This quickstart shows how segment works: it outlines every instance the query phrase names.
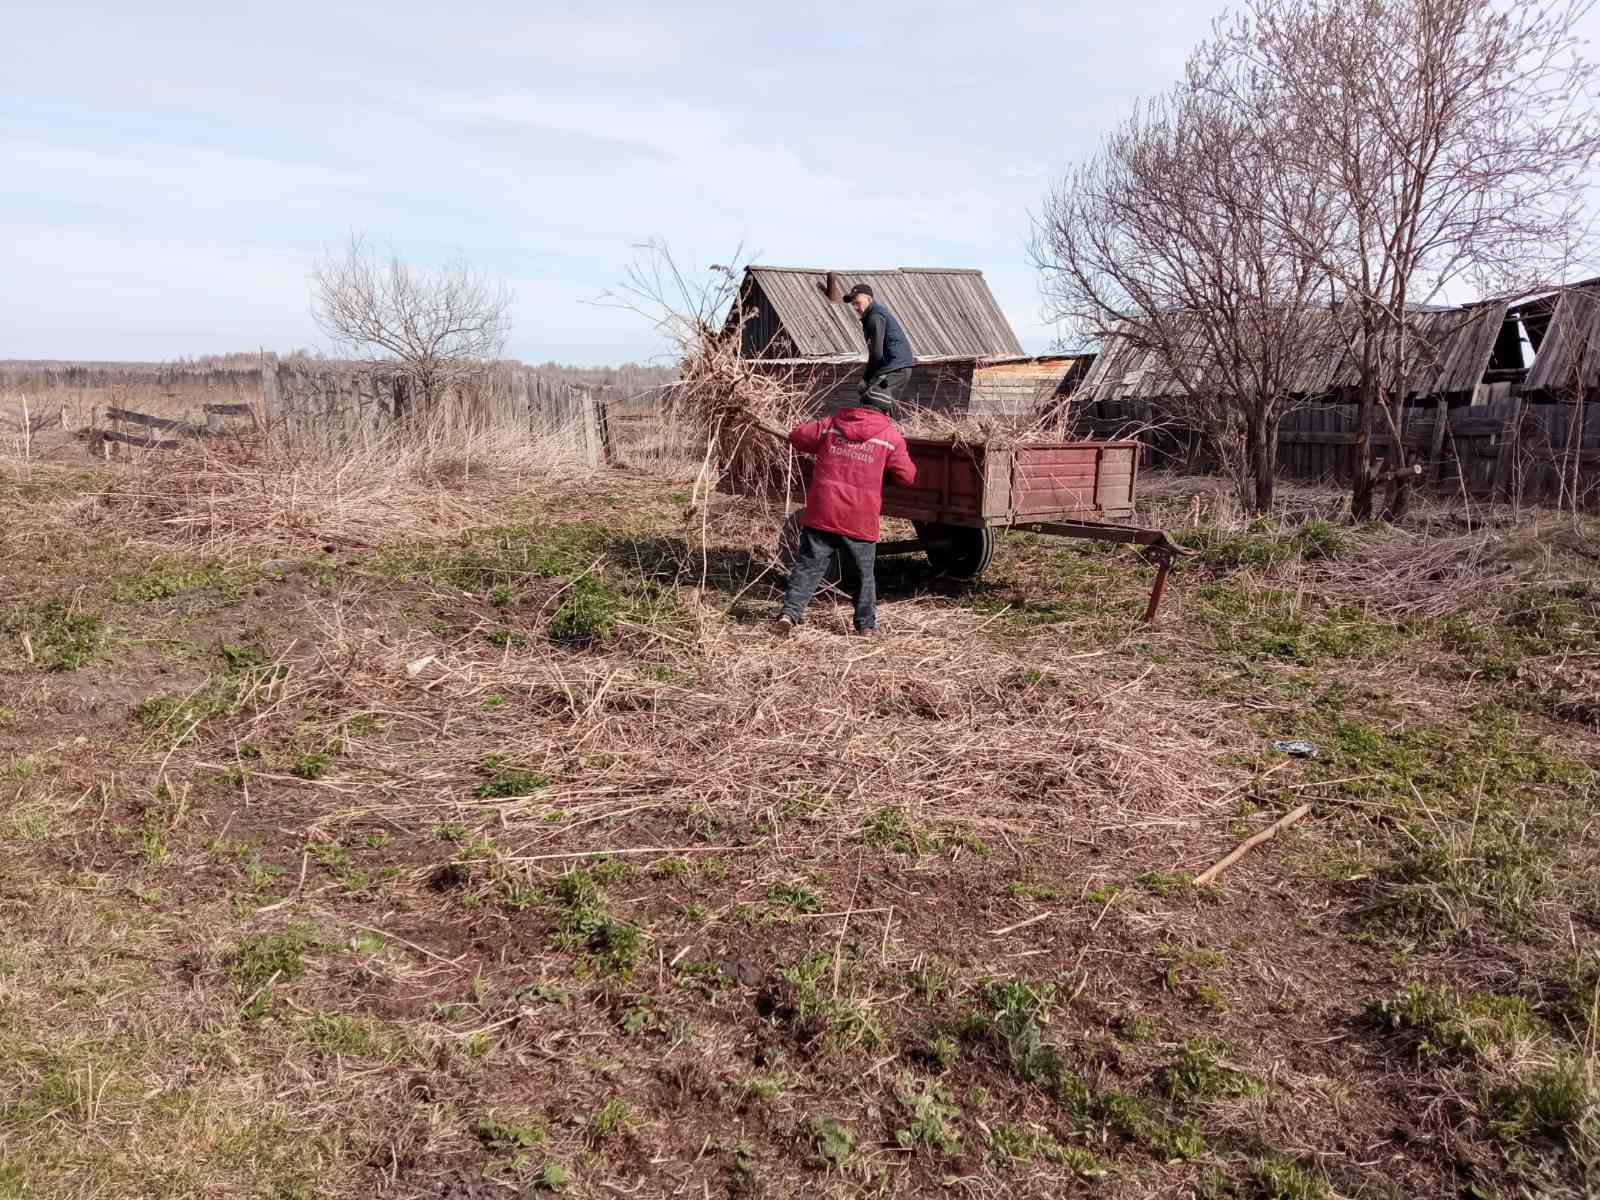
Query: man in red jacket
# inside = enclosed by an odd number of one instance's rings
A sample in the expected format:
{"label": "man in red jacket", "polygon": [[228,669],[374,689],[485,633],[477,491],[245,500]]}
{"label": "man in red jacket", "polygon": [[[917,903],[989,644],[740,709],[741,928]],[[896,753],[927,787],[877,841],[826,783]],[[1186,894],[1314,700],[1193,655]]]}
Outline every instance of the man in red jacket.
{"label": "man in red jacket", "polygon": [[805,504],[800,544],[787,583],[783,611],[773,628],[782,637],[803,622],[804,612],[817,589],[833,555],[837,552],[853,590],[855,632],[866,637],[877,635],[874,568],[885,473],[903,486],[913,483],[917,474],[904,441],[891,420],[892,398],[878,391],[868,391],[861,406],[842,407],[830,418],[802,423],[789,432],[789,441],[796,449],[816,457]]}

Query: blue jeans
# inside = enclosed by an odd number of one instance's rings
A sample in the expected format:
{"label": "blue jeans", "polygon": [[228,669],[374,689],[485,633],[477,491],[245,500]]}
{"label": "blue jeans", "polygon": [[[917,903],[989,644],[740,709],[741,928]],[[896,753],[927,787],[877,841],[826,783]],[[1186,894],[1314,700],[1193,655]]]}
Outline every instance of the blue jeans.
{"label": "blue jeans", "polygon": [[876,542],[855,540],[833,532],[817,530],[808,526],[802,528],[800,541],[787,582],[783,611],[798,624],[803,621],[804,610],[814,596],[836,552],[840,558],[845,583],[850,587],[855,606],[854,622],[857,632],[876,628],[874,573]]}

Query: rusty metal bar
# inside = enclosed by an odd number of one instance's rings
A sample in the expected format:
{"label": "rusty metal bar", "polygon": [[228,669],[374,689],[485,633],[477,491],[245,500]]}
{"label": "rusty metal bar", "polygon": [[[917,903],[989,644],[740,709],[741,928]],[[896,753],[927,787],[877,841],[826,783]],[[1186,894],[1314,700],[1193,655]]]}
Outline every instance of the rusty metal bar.
{"label": "rusty metal bar", "polygon": [[936,550],[947,548],[952,544],[949,538],[933,538],[927,539],[915,538],[882,542],[878,544],[876,552],[879,557],[894,555],[921,553],[931,549]]}
{"label": "rusty metal bar", "polygon": [[1157,573],[1143,619],[1146,624],[1154,624],[1174,558],[1180,555],[1191,555],[1195,552],[1172,542],[1164,530],[1088,522],[1034,522],[1017,524],[1011,528],[1042,534],[1141,546],[1146,554],[1157,561]]}
{"label": "rusty metal bar", "polygon": [[1026,522],[1009,526],[1014,530],[1057,536],[1143,546],[1185,556],[1194,552],[1171,542],[1164,530],[1091,522]]}
{"label": "rusty metal bar", "polygon": [[1161,551],[1158,555],[1158,570],[1143,619],[1144,624],[1155,624],[1158,607],[1163,596],[1167,580],[1172,564],[1172,555]]}

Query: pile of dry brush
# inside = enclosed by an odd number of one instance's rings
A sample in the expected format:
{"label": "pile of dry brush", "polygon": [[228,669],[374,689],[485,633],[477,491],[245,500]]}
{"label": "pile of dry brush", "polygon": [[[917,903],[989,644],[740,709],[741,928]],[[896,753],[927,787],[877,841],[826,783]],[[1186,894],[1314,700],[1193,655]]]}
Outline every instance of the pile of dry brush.
{"label": "pile of dry brush", "polygon": [[[821,416],[833,381],[820,388],[807,370],[744,357],[738,321],[720,329],[703,320],[681,319],[667,324],[678,344],[680,372],[678,381],[665,391],[665,414],[707,447],[702,482],[736,494],[758,497],[783,497],[797,494],[803,479],[800,461],[784,441],[787,431],[799,422]],[[1010,445],[1061,438],[1058,414],[974,417],[959,411],[903,405],[896,422],[903,435],[966,444]]]}

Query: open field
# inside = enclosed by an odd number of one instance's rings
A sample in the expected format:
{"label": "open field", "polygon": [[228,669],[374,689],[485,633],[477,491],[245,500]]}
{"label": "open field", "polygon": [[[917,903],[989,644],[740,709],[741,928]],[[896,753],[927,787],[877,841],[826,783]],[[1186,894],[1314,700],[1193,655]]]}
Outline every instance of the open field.
{"label": "open field", "polygon": [[[1157,627],[1137,624],[1151,571],[1125,550],[1012,536],[982,585],[956,585],[909,561],[883,566],[882,642],[852,641],[843,604],[818,603],[811,626],[779,643],[761,625],[776,612],[770,518],[731,498],[687,516],[688,482],[629,470],[574,476],[504,460],[323,465],[168,457],[147,469],[34,466],[0,476],[0,1197],[888,1196],[1582,1197],[1600,1186],[1595,1045],[1600,1006],[1600,525],[1507,512],[1430,509],[1401,531],[1330,524],[1331,495],[1288,488],[1281,520],[1245,527],[1205,483],[1157,480],[1144,514],[1203,552],[1176,570]],[[1245,837],[1305,802],[1312,814],[1203,886],[1191,880]],[[1317,758],[1279,753],[1283,738],[1311,740]]]}

